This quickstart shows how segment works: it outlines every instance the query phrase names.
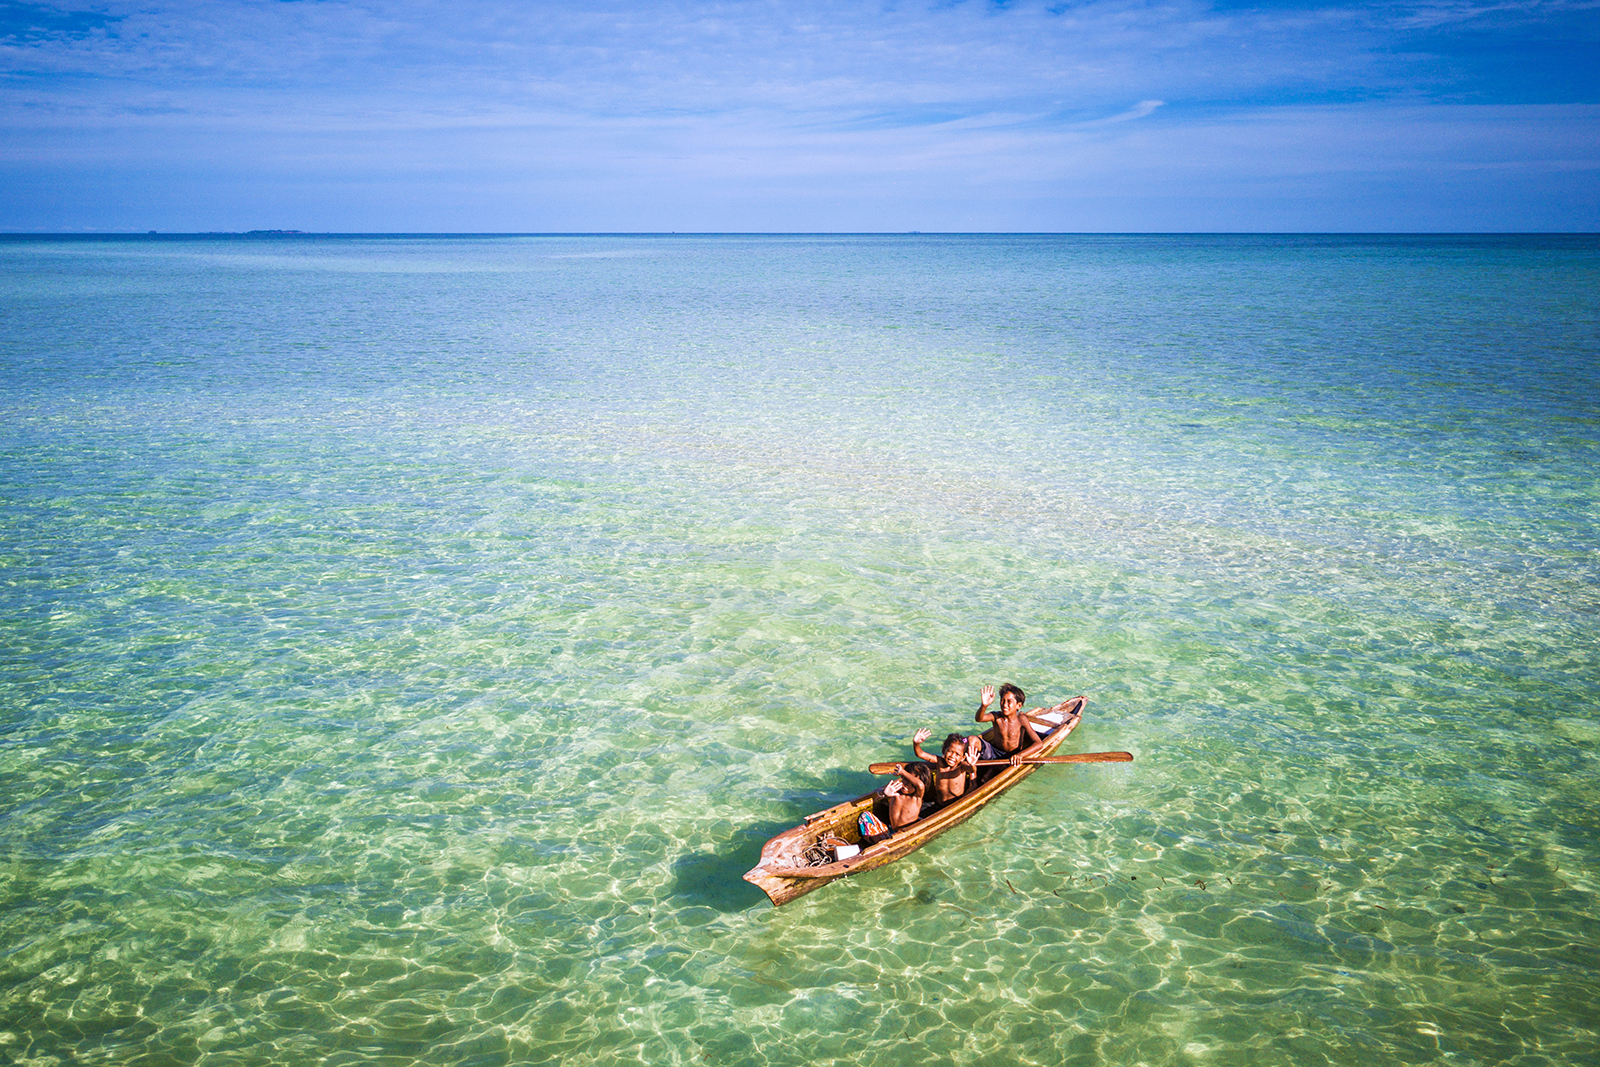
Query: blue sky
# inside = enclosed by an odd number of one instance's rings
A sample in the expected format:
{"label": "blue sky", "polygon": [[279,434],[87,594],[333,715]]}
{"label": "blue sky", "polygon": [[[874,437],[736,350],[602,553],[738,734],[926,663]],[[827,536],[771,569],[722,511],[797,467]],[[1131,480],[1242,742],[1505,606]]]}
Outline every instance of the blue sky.
{"label": "blue sky", "polygon": [[1393,0],[1389,2],[1110,0],[1085,2],[689,2],[497,3],[484,0],[0,0],[0,231],[280,229],[356,232],[747,231],[1446,231],[1600,229],[1600,0]]}

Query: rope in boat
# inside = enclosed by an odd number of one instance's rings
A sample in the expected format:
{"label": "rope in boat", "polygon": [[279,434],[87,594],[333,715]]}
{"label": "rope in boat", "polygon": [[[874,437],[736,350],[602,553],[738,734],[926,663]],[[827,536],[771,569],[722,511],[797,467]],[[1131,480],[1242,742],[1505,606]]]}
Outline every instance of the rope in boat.
{"label": "rope in boat", "polygon": [[831,864],[837,861],[836,849],[849,844],[846,840],[831,831],[825,833],[802,851],[801,856],[807,867],[816,867]]}
{"label": "rope in boat", "polygon": [[834,862],[832,851],[818,844],[813,844],[805,849],[802,854],[805,866],[810,867],[822,866]]}

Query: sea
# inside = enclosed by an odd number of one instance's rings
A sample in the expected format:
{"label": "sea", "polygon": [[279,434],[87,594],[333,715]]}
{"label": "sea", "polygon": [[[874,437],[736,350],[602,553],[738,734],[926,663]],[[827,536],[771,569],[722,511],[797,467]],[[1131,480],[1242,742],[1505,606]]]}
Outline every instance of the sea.
{"label": "sea", "polygon": [[[830,1065],[1592,1065],[1600,1062],[1600,243],[1595,235],[257,235],[0,237],[0,1059],[21,1065]],[[964,825],[903,860],[776,908],[742,876],[777,831],[880,784],[868,764],[908,757],[914,731],[973,732],[980,687],[1007,681],[1039,706],[1088,695],[1068,752],[1130,751],[1134,761],[1045,767]]]}

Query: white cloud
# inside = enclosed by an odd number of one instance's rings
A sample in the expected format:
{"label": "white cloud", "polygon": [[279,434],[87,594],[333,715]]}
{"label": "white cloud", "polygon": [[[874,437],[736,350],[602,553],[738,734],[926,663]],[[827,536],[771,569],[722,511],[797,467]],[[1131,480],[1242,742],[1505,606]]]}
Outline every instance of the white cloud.
{"label": "white cloud", "polygon": [[[596,114],[641,112],[663,108],[713,112],[731,109],[874,109],[897,105],[1051,100],[1093,108],[1199,80],[1213,93],[1250,91],[1289,80],[1312,85],[1332,76],[1324,55],[1361,65],[1350,43],[1326,40],[1330,15],[1216,15],[1191,0],[1095,0],[1056,16],[1037,6],[986,12],[980,5],[864,11],[854,4],[570,5],[419,2],[380,8],[339,0],[310,3],[200,0],[162,6],[112,5],[119,18],[111,33],[0,47],[6,70],[22,73],[177,92],[246,89],[361,95],[363,91],[420,100],[537,104]],[[1312,32],[1324,37],[1315,63],[1294,43]]]}
{"label": "white cloud", "polygon": [[1157,100],[1146,100],[1140,102],[1130,109],[1103,119],[1093,120],[1076,124],[1079,128],[1090,128],[1115,124],[1145,118],[1164,105],[1165,101]]}
{"label": "white cloud", "polygon": [[[0,45],[1,228],[37,226],[44,201],[131,228],[232,228],[255,204],[283,203],[299,214],[256,224],[342,229],[916,229],[1237,228],[1227,218],[1279,229],[1380,217],[1445,218],[1441,204],[1419,208],[1430,172],[1556,174],[1555,159],[1582,183],[1595,132],[1593,114],[1581,108],[1499,115],[1427,103],[1426,62],[1392,46],[1379,27],[1444,5],[1218,12],[1192,0],[1095,0],[1054,15],[1040,5],[870,8],[840,3],[491,4],[478,0],[379,5],[366,0],[209,0],[144,5],[111,0],[109,29]],[[1535,218],[1547,229],[1572,196],[1531,187],[1500,205],[1466,190],[1452,227],[1492,229]],[[1160,221],[1142,225],[1136,197],[1167,205]],[[1179,203],[1195,211],[1189,226],[1174,223]],[[1357,209],[1363,187],[1373,210]]]}

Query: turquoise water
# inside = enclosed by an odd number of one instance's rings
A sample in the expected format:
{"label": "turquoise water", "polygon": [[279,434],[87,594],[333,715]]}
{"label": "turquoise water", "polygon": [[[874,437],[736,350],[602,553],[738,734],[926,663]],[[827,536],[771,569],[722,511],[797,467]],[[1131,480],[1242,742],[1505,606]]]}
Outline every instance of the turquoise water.
{"label": "turquoise water", "polygon": [[[960,1064],[1579,1064],[1600,1062],[1600,490],[1600,239],[1589,237],[668,237],[0,239],[0,858],[0,1055],[23,1064],[775,1064],[909,1061]],[[774,909],[741,878],[770,834],[875,784],[865,765],[904,753],[916,728],[966,729],[980,685],[1012,680],[1040,704],[1090,694],[1070,751],[1130,749],[1135,763],[1050,768],[912,858]]]}

